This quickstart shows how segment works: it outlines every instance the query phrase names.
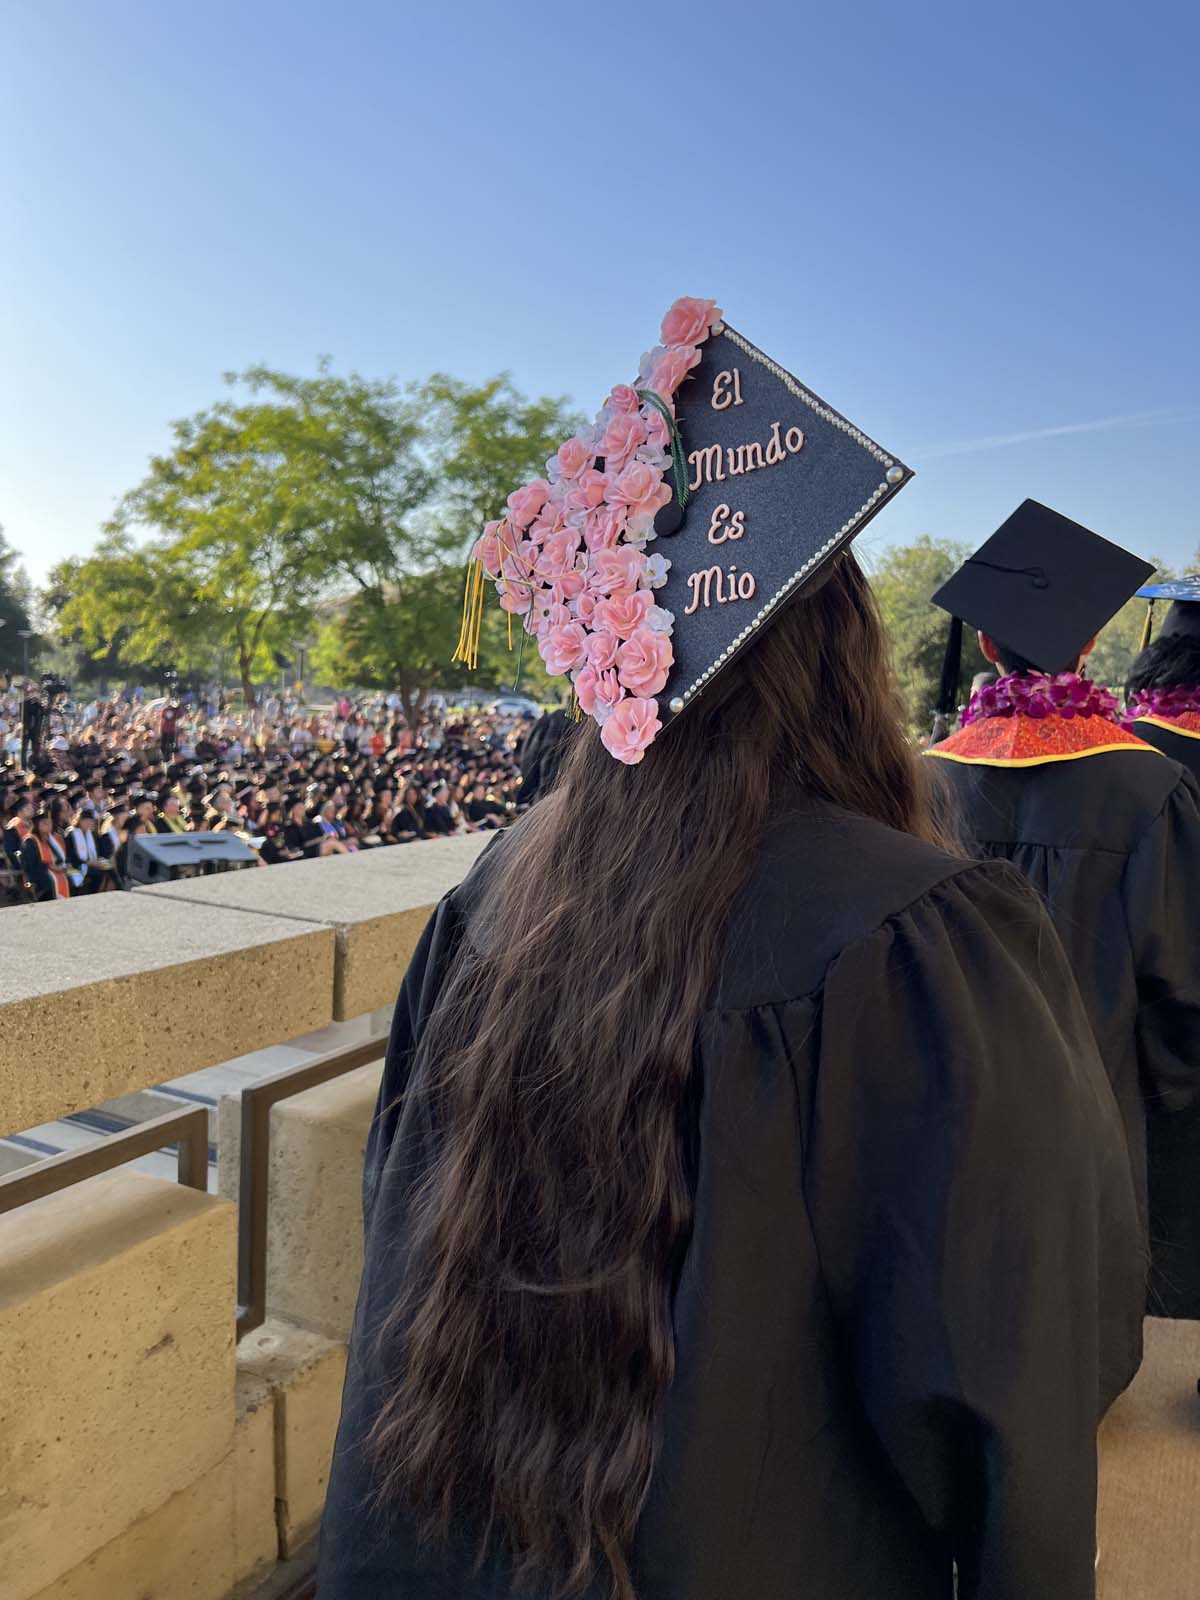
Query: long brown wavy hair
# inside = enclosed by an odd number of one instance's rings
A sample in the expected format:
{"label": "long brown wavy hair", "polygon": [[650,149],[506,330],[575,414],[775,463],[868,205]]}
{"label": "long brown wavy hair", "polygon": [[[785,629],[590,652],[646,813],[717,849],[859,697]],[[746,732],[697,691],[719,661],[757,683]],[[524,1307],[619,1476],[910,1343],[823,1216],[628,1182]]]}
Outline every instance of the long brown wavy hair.
{"label": "long brown wavy hair", "polygon": [[692,1202],[685,1159],[686,1113],[698,1018],[713,987],[733,902],[748,880],[766,823],[802,791],[915,836],[938,838],[894,693],[881,623],[867,582],[853,558],[842,558],[816,592],[792,605],[631,768],[610,758],[591,723],[580,724],[555,787],[500,845],[501,860],[416,1051],[409,1091],[428,1100],[439,1149],[416,1203],[405,1289],[383,1332],[394,1378],[371,1436],[380,1495],[415,1512],[427,1540],[443,1539],[453,1525],[513,1559],[517,1584],[537,1579],[561,1595],[579,1594],[607,1571],[614,1600],[635,1600],[630,1548],[655,1465],[661,1408],[673,1375],[672,1290],[689,1238]]}

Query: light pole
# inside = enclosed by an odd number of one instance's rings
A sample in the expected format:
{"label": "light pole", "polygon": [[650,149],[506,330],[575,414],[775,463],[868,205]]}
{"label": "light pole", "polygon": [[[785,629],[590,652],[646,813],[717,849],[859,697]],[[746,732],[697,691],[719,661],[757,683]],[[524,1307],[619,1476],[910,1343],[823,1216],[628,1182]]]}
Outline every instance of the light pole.
{"label": "light pole", "polygon": [[23,673],[26,678],[28,677],[29,667],[28,661],[29,655],[29,640],[35,636],[35,630],[26,629],[18,631],[23,645]]}

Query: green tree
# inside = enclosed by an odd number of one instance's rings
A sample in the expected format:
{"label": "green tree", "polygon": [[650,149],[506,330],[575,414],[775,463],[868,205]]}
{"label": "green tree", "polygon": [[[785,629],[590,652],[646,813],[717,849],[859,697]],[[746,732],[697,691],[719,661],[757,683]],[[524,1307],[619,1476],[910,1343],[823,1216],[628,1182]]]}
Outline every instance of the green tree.
{"label": "green tree", "polygon": [[[320,396],[330,423],[330,454],[338,504],[327,525],[327,560],[343,591],[324,632],[316,660],[323,673],[340,681],[396,690],[410,724],[417,725],[428,693],[435,687],[456,688],[469,680],[490,688],[513,679],[516,657],[507,653],[507,625],[497,606],[488,606],[478,668],[474,674],[451,662],[461,615],[466,557],[485,520],[497,514],[510,490],[543,470],[546,459],[579,422],[561,399],[526,400],[503,375],[477,387],[438,375],[402,394],[378,384],[356,404],[337,387],[343,380],[322,378],[330,387]],[[546,683],[532,647],[520,653],[535,685]]]}
{"label": "green tree", "polygon": [[[930,604],[930,597],[970,553],[966,546],[924,535],[913,544],[885,550],[874,564],[871,580],[889,636],[896,675],[910,726],[916,733],[927,733],[931,728],[950,624],[947,614]],[[988,669],[973,631],[965,627],[960,682],[964,699],[975,674]]]}
{"label": "green tree", "polygon": [[[1096,645],[1087,663],[1087,674],[1097,682],[1118,692],[1122,691],[1135,657],[1139,653],[1147,615],[1147,603],[1139,599],[1130,599],[1099,633]],[[1169,567],[1155,558],[1146,558],[1154,561],[1156,570],[1152,581],[1166,581],[1174,575]]]}
{"label": "green tree", "polygon": [[30,611],[32,596],[28,578],[19,564],[19,554],[8,542],[0,526],[0,671],[9,674],[22,670],[27,646],[30,662],[34,659],[39,641],[36,637],[24,642],[20,632],[31,629]]}

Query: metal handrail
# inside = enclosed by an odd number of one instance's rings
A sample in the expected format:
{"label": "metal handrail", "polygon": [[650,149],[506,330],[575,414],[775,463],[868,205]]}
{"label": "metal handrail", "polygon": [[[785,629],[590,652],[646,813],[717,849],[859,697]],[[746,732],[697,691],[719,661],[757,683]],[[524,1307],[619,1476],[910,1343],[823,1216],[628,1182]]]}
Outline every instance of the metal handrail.
{"label": "metal handrail", "polygon": [[41,1160],[0,1178],[0,1215],[173,1144],[177,1146],[177,1182],[207,1193],[208,1163],[208,1114],[203,1106],[175,1111],[139,1124],[123,1132],[102,1138],[88,1146]]}
{"label": "metal handrail", "polygon": [[237,1333],[239,1338],[262,1325],[266,1318],[268,1207],[271,1109],[281,1101],[354,1070],[383,1060],[389,1039],[382,1033],[362,1043],[330,1052],[302,1066],[288,1068],[244,1087],[241,1094],[238,1213],[238,1294]]}

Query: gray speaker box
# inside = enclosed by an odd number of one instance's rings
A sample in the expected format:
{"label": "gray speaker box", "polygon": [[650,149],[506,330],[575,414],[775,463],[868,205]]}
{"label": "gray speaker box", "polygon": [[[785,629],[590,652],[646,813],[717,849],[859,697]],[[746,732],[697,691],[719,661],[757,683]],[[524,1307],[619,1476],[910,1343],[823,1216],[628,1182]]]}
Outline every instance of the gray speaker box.
{"label": "gray speaker box", "polygon": [[153,884],[220,871],[236,870],[257,864],[257,853],[243,839],[232,833],[207,833],[137,835],[129,844],[126,876],[130,882],[139,885]]}

